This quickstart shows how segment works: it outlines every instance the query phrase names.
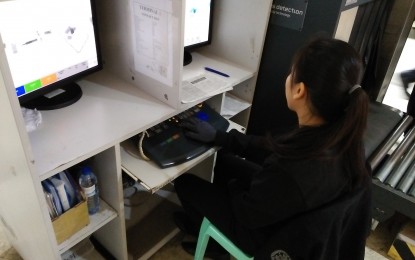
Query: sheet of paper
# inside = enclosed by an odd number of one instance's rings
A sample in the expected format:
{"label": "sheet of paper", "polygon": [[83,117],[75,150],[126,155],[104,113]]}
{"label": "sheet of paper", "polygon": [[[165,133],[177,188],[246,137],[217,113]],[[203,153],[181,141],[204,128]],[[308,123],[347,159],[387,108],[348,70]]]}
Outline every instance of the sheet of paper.
{"label": "sheet of paper", "polygon": [[232,89],[231,84],[225,79],[219,78],[219,76],[203,74],[188,80],[183,81],[182,84],[181,99],[182,103],[188,103],[198,101],[204,98],[208,97],[228,91]]}
{"label": "sheet of paper", "polygon": [[152,1],[140,0],[132,0],[134,45],[135,46],[134,55],[134,62],[135,70],[161,82],[171,87],[173,86],[172,55],[172,36],[173,30],[171,1],[167,1],[156,0]]}
{"label": "sheet of paper", "polygon": [[221,115],[224,117],[228,119],[239,113],[249,107],[250,105],[249,103],[235,96],[228,93],[226,93],[223,109],[222,108]]}

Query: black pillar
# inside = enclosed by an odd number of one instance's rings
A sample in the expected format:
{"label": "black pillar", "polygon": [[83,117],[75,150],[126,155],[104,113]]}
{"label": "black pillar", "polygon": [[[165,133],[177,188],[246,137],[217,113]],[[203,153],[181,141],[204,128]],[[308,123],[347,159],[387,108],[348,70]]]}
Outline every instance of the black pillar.
{"label": "black pillar", "polygon": [[[268,132],[273,132],[277,128],[286,127],[297,123],[296,116],[286,107],[285,92],[285,80],[288,73],[292,57],[298,48],[302,46],[311,37],[318,33],[325,33],[330,37],[334,36],[341,10],[343,0],[310,0],[307,4],[307,8],[304,19],[302,30],[295,29],[291,29],[285,26],[276,25],[272,22],[273,14],[271,16],[267,31],[262,58],[259,71],[255,93],[248,126],[248,134],[253,134],[262,135]],[[274,4],[278,4],[279,0],[274,0]]]}

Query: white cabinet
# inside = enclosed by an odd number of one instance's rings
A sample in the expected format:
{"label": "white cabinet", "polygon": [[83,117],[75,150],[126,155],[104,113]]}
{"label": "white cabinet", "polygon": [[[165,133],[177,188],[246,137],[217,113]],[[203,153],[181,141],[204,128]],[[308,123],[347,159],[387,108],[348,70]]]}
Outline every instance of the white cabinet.
{"label": "white cabinet", "polygon": [[[135,158],[125,151],[131,138],[145,130],[183,111],[197,103],[182,104],[180,98],[182,81],[204,72],[204,66],[211,66],[230,75],[228,80],[233,87],[230,93],[246,102],[248,106],[231,119],[242,132],[247,125],[249,114],[249,105],[252,100],[272,0],[260,1],[238,0],[216,1],[212,44],[193,54],[193,61],[189,66],[182,67],[183,43],[183,26],[182,13],[184,9],[184,2],[177,0],[166,0],[172,23],[169,28],[174,31],[170,42],[171,58],[171,86],[135,71],[133,63],[132,7],[136,1],[117,1],[103,0],[98,2],[98,10],[101,40],[105,69],[79,82],[83,92],[82,98],[72,106],[52,111],[42,111],[43,122],[37,130],[27,133],[15,93],[2,66],[0,82],[0,220],[4,226],[10,242],[24,259],[59,259],[61,254],[92,234],[112,254],[118,259],[128,259],[127,236],[122,181],[122,168],[141,181],[150,191],[155,192],[182,173],[200,164],[201,171],[211,171],[214,161],[214,148],[192,161],[170,168],[161,170],[152,163]],[[100,213],[92,217],[89,225],[62,243],[57,244],[41,186],[41,181],[89,159],[100,183],[100,195],[103,205]],[[226,99],[223,93],[206,99],[208,103],[219,112],[223,110]],[[150,250],[146,257],[164,244],[163,240],[158,246]]]}

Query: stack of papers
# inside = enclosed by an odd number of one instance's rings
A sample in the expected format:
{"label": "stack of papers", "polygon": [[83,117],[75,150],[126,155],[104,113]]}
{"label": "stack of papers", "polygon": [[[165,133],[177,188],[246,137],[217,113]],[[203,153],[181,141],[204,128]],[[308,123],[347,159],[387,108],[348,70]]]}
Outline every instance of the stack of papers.
{"label": "stack of papers", "polygon": [[225,78],[211,74],[203,74],[188,80],[184,80],[182,83],[181,99],[182,103],[186,103],[195,102],[203,99],[204,98],[210,97],[233,89],[229,81]]}
{"label": "stack of papers", "polygon": [[224,118],[229,119],[235,115],[248,108],[251,105],[249,103],[229,93],[226,93],[225,98],[224,105],[221,111],[221,114]]}

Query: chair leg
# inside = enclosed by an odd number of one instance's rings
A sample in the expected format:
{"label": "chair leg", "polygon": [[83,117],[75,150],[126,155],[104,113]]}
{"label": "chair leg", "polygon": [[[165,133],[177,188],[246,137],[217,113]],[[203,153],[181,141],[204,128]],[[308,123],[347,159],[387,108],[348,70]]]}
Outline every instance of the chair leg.
{"label": "chair leg", "polygon": [[213,225],[210,222],[207,218],[204,218],[200,229],[194,260],[203,260],[209,239],[211,237],[217,242],[226,250],[237,259],[250,260],[255,259],[247,255],[243,252],[224,235]]}
{"label": "chair leg", "polygon": [[204,256],[206,250],[210,235],[207,232],[207,230],[209,226],[209,221],[205,218],[202,223],[199,234],[198,239],[194,260],[203,260]]}

